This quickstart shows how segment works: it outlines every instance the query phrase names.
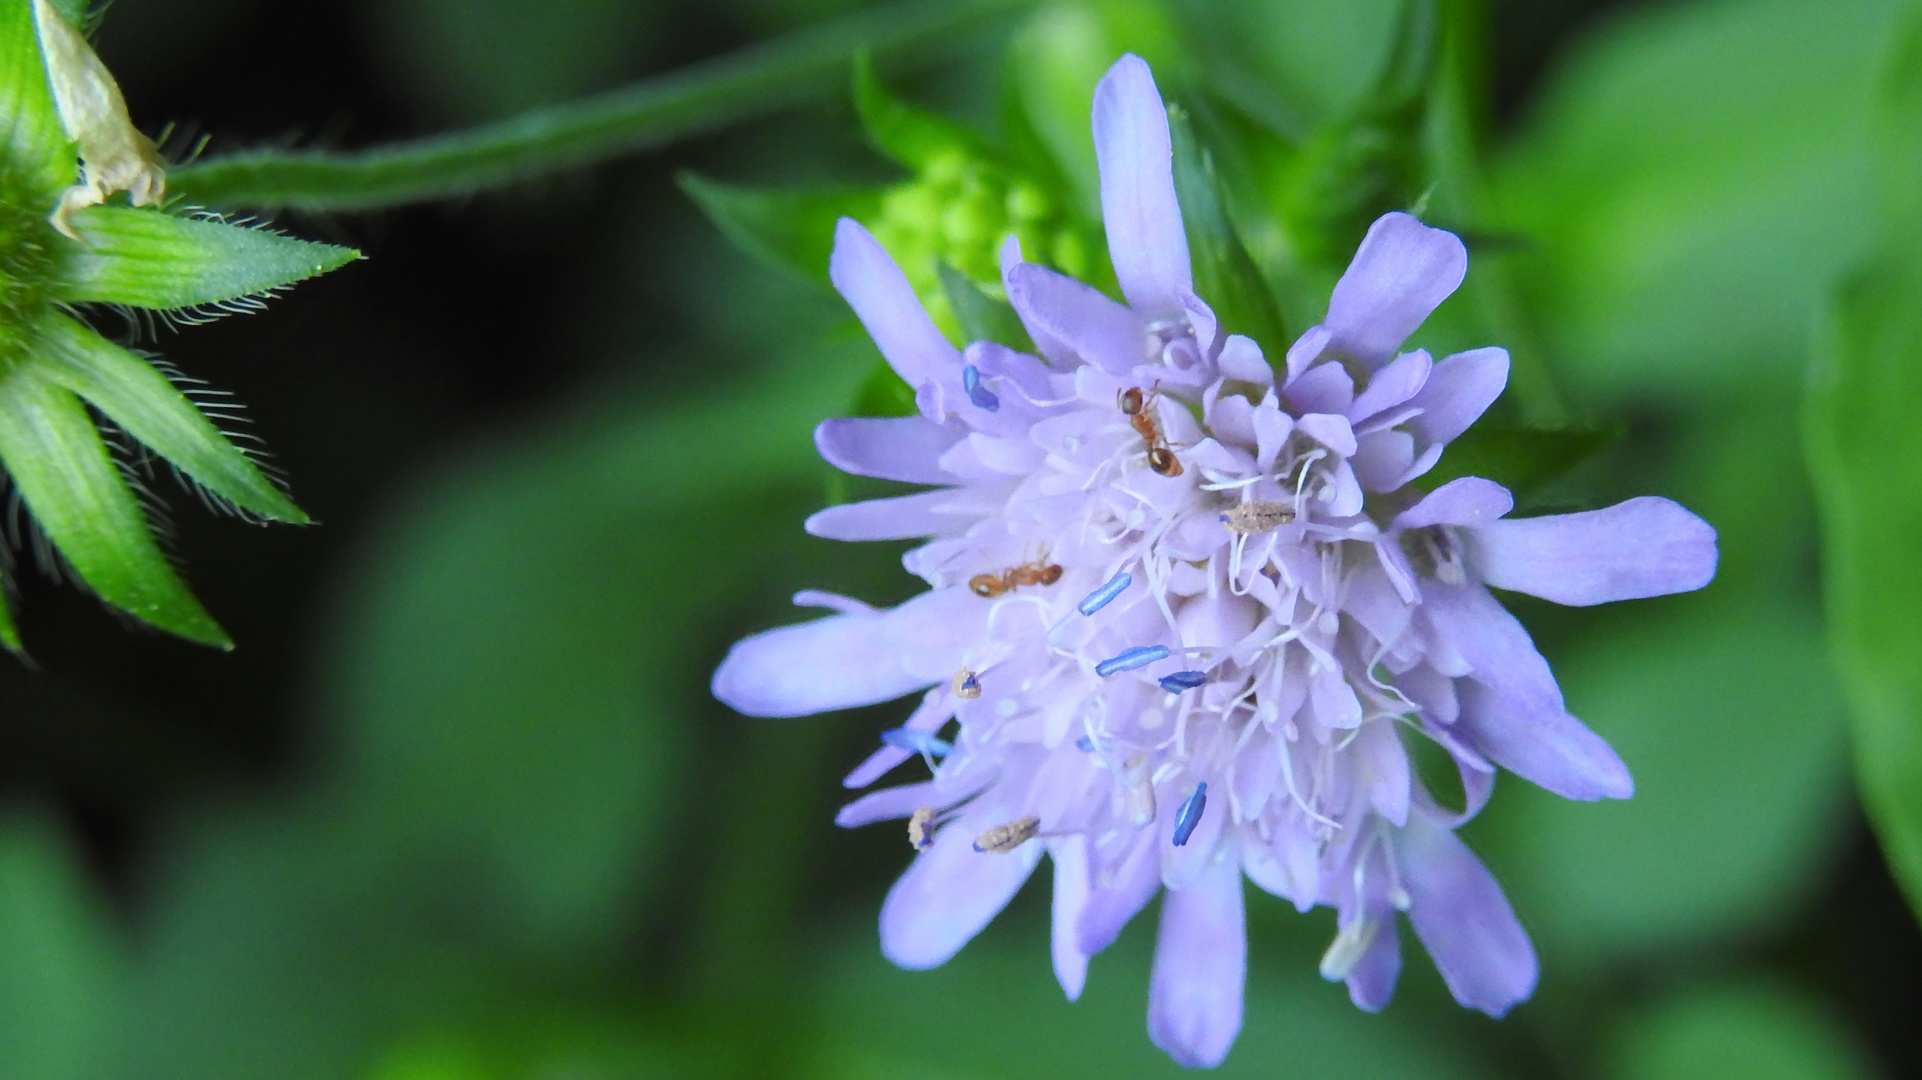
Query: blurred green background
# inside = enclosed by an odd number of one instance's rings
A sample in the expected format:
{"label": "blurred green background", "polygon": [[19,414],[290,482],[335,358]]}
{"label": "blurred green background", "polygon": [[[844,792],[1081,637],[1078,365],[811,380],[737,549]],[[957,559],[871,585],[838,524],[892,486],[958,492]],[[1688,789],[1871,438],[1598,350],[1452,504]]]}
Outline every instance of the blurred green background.
{"label": "blurred green background", "polygon": [[[790,722],[747,721],[707,697],[707,674],[734,637],[793,618],[785,597],[810,586],[892,603],[915,590],[887,545],[836,545],[800,531],[831,488],[807,435],[819,417],[849,412],[876,354],[831,292],[738,254],[675,187],[679,170],[775,187],[874,184],[901,174],[866,147],[845,94],[821,93],[774,117],[621,163],[452,204],[279,223],[371,256],[252,315],[145,341],[189,373],[236,392],[320,527],[252,529],[172,491],[174,544],[197,591],[241,645],[225,656],[129,627],[72,590],[26,572],[17,611],[35,663],[0,667],[0,1077],[441,1080],[650,1077],[965,1078],[1174,1075],[1143,1030],[1152,918],[1094,962],[1087,997],[1066,1005],[1048,969],[1044,880],[945,969],[911,974],[887,966],[873,937],[880,896],[911,855],[895,829],[835,830],[840,778],[899,707]],[[1587,503],[1652,492],[1678,498],[1721,530],[1723,570],[1704,593],[1580,612],[1516,605],[1560,673],[1571,707],[1618,747],[1639,780],[1630,803],[1566,804],[1511,778],[1467,836],[1500,876],[1544,957],[1539,994],[1500,1023],[1459,1008],[1415,952],[1391,1009],[1369,1017],[1314,973],[1334,917],[1253,896],[1248,1021],[1223,1075],[1276,1077],[1856,1078],[1922,1076],[1922,939],[1854,802],[1844,709],[1822,627],[1815,514],[1797,425],[1805,373],[1828,289],[1877,242],[1873,99],[1907,5],[1888,0],[1504,0],[1488,5],[1478,71],[1488,157],[1475,192],[1437,191],[1437,205],[1478,225],[1469,288],[1428,331],[1438,342],[1491,321],[1525,329],[1573,419],[1626,433],[1542,498]],[[169,146],[364,146],[570,99],[844,13],[849,0],[115,0],[97,42],[145,128],[179,122]],[[1141,48],[1177,82],[1210,83],[1246,120],[1289,134],[1338,130],[1389,60],[1399,0],[1170,0],[1012,15],[887,66],[903,93],[987,129],[1007,50]],[[1262,268],[1286,278],[1290,250],[1249,237]],[[1479,273],[1514,285],[1496,317]]]}

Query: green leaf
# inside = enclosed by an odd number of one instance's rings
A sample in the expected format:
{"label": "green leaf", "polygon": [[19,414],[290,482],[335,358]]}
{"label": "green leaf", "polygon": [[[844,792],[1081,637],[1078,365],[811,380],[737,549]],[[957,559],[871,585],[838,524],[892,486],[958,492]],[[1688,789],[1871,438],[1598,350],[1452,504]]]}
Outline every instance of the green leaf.
{"label": "green leaf", "polygon": [[11,611],[9,599],[7,595],[7,584],[3,576],[0,576],[0,644],[18,657],[24,653],[23,643]]}
{"label": "green leaf", "polygon": [[915,415],[918,411],[914,390],[883,360],[875,366],[856,394],[853,415],[864,417],[895,417]]}
{"label": "green leaf", "polygon": [[1637,1015],[1617,1042],[1607,1080],[1868,1080],[1880,1074],[1866,1045],[1818,1000],[1804,990],[1763,980],[1748,980],[1673,994]]}
{"label": "green leaf", "polygon": [[856,111],[864,130],[876,150],[900,164],[916,171],[926,170],[942,157],[992,158],[996,156],[984,140],[966,128],[946,118],[918,108],[892,95],[874,73],[871,57],[864,52],[856,56],[853,66],[852,90]]}
{"label": "green leaf", "polygon": [[1173,106],[1168,111],[1173,144],[1174,179],[1193,266],[1196,293],[1206,300],[1226,330],[1253,338],[1270,358],[1279,358],[1291,341],[1268,285],[1245,248],[1228,215],[1209,153],[1201,146],[1187,111]]}
{"label": "green leaf", "polygon": [[1888,217],[1912,227],[1922,222],[1922,129],[1917,126],[1922,117],[1922,7],[1905,12],[1888,56],[1880,90],[1877,167]]}
{"label": "green leaf", "polygon": [[54,195],[77,179],[75,153],[60,123],[43,62],[31,0],[0,0],[0,157],[0,177],[25,188],[24,194],[48,200],[44,212],[52,212]]}
{"label": "green leaf", "polygon": [[1917,424],[1916,403],[1922,400],[1922,264],[1912,243],[1848,278],[1836,294],[1807,402],[1805,437],[1822,523],[1826,589],[1835,655],[1853,712],[1857,781],[1866,811],[1913,906],[1922,912],[1922,667],[1916,662],[1922,651],[1922,561],[1915,552],[1922,533],[1922,427]]}
{"label": "green leaf", "polygon": [[991,341],[1031,354],[1036,350],[1018,315],[1008,302],[989,296],[970,278],[942,260],[936,264],[943,292],[949,301],[966,341]]}
{"label": "green leaf", "polygon": [[48,379],[80,395],[133,437],[183,470],[212,493],[249,512],[280,521],[305,524],[309,518],[154,367],[67,316],[55,314],[41,323],[38,345],[25,361]]}
{"label": "green leaf", "polygon": [[1607,617],[1620,621],[1579,648],[1549,650],[1570,710],[1616,749],[1635,779],[1634,798],[1590,803],[1565,800],[1527,783],[1503,778],[1499,795],[1469,831],[1471,845],[1487,837],[1491,862],[1543,951],[1563,971],[1619,963],[1638,953],[1666,970],[1679,949],[1779,928],[1820,894],[1848,808],[1846,722],[1843,699],[1822,649],[1821,619],[1813,604],[1783,595],[1722,597],[1719,582],[1699,597],[1645,601]]}
{"label": "green leaf", "polygon": [[1476,425],[1448,445],[1435,468],[1415,482],[1429,491],[1451,480],[1470,475],[1496,481],[1521,496],[1557,478],[1619,440],[1624,430],[1618,426],[1595,429],[1529,429],[1503,428],[1484,423]]}
{"label": "green leaf", "polygon": [[131,974],[116,946],[116,934],[68,837],[51,821],[15,813],[0,823],[0,1056],[10,1080],[74,1080],[119,1074],[115,1059],[126,992],[131,988]]}
{"label": "green leaf", "polygon": [[37,522],[87,585],[105,601],[157,627],[202,643],[230,649],[233,643],[187,589],[154,541],[146,518],[79,399],[29,365],[17,365],[0,378],[0,457]]}
{"label": "green leaf", "polygon": [[755,190],[717,183],[691,172],[681,172],[677,179],[682,189],[732,243],[769,265],[826,284],[836,222],[843,216],[871,221],[880,212],[883,189],[812,191]]}
{"label": "green leaf", "polygon": [[85,245],[67,244],[58,296],[63,300],[108,302],[152,309],[174,309],[221,302],[259,294],[330,271],[361,257],[354,249],[294,239],[266,229],[234,226],[210,220],[178,217],[152,210],[98,205],[73,216],[72,221]]}

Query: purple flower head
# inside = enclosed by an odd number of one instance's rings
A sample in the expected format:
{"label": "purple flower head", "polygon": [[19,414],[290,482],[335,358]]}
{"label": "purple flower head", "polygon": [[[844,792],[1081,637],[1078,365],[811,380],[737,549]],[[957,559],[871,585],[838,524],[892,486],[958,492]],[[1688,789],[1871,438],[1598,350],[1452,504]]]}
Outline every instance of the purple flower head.
{"label": "purple flower head", "polygon": [[[1333,294],[1327,318],[1291,347],[1281,383],[1253,340],[1225,333],[1195,294],[1173,182],[1166,112],[1144,61],[1125,55],[1099,84],[1093,112],[1106,228],[1124,303],[1004,250],[1004,284],[1041,357],[980,341],[958,350],[933,327],[895,263],[858,223],[840,222],[831,275],[895,370],[915,389],[918,417],[827,420],[815,432],[822,456],[847,472],[935,486],[924,493],[828,508],[806,522],[813,535],[848,540],[926,538],[904,561],[931,589],[890,611],[814,592],[795,598],[837,613],[739,641],[713,677],[715,695],[746,714],[793,717],[923,692],[918,707],[845,782],[861,789],[918,755],[932,778],[868,793],[840,812],[844,827],[906,817],[920,853],[889,895],[880,917],[883,952],[905,968],[941,965],[999,912],[1047,853],[1054,869],[1053,959],[1068,997],[1080,994],[1089,960],[1165,888],[1148,1013],[1151,1038],[1183,1065],[1219,1064],[1240,1029],[1246,952],[1241,876],[1304,910],[1323,903],[1339,910],[1339,931],[1321,965],[1366,1010],[1387,1004],[1401,966],[1396,914],[1404,913],[1460,1002],[1498,1016],[1533,991],[1537,958],[1497,883],[1452,831],[1486,802],[1498,765],[1570,799],[1630,796],[1630,774],[1608,745],[1567,712],[1548,666],[1488,585],[1581,605],[1701,588],[1715,572],[1714,531],[1674,502],[1647,497],[1589,513],[1508,520],[1510,494],[1487,479],[1457,479],[1426,494],[1411,486],[1504,389],[1507,353],[1492,347],[1435,359],[1400,344],[1463,279],[1467,254],[1457,237],[1396,212],[1377,220]],[[1410,766],[1410,744],[1430,739],[1455,761],[1468,802],[1459,811],[1436,802]]]}

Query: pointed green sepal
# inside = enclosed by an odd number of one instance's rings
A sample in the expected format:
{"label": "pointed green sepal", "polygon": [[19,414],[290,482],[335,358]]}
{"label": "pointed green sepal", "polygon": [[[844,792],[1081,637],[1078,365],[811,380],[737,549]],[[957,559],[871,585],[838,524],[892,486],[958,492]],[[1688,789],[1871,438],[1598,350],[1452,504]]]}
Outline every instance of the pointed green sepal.
{"label": "pointed green sepal", "polygon": [[1196,293],[1206,299],[1227,332],[1243,334],[1255,340],[1270,358],[1279,358],[1291,342],[1271,290],[1236,232],[1224,203],[1212,161],[1196,136],[1193,122],[1185,110],[1174,106],[1168,110],[1173,147],[1173,175],[1190,252]]}
{"label": "pointed green sepal", "polygon": [[864,53],[855,58],[852,87],[854,102],[862,126],[875,150],[892,160],[915,171],[924,171],[946,156],[988,161],[998,157],[986,141],[965,127],[933,113],[921,110],[894,96],[875,76],[870,58]]}
{"label": "pointed green sepal", "polygon": [[811,191],[756,190],[717,183],[687,171],[677,177],[681,188],[731,242],[768,265],[826,284],[836,222],[843,216],[871,222],[879,215],[883,197],[882,189]]}
{"label": "pointed green sepal", "polygon": [[1023,352],[1033,353],[1037,350],[1014,308],[1007,302],[988,295],[968,276],[943,261],[937,264],[941,285],[962,331],[964,342],[992,341]]}
{"label": "pointed green sepal", "polygon": [[100,301],[161,310],[220,303],[265,292],[330,271],[362,256],[354,249],[295,239],[265,229],[234,226],[211,220],[178,217],[153,210],[98,205],[72,216],[71,222],[85,243],[66,244],[58,296],[67,301]]}
{"label": "pointed green sepal", "polygon": [[1470,476],[1492,480],[1521,496],[1567,473],[1577,465],[1615,443],[1624,434],[1620,426],[1595,429],[1563,428],[1559,429],[1505,428],[1479,423],[1449,444],[1434,469],[1413,482],[1422,489],[1432,490],[1453,479]]}
{"label": "pointed green sepal", "polygon": [[153,539],[148,520],[110,455],[84,406],[72,392],[48,380],[32,365],[18,364],[0,378],[0,458],[39,525],[84,582],[105,601],[154,626],[204,644],[231,649],[231,640],[187,589]]}
{"label": "pointed green sepal", "polygon": [[77,155],[59,120],[43,59],[31,0],[0,0],[0,181],[26,190],[7,193],[46,199],[45,213],[52,212],[59,192],[77,179]]}
{"label": "pointed green sepal", "polygon": [[182,470],[211,493],[250,513],[289,523],[306,524],[310,519],[190,402],[173,384],[150,364],[65,315],[54,315],[41,322],[38,348],[24,360],[51,381],[77,393],[134,438]]}

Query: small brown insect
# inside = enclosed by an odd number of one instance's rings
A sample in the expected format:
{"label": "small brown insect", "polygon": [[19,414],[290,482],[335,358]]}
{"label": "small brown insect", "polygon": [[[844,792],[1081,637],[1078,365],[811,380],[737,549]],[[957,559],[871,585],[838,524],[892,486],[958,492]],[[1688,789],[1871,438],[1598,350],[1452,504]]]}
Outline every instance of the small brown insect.
{"label": "small brown insect", "polygon": [[1295,511],[1289,504],[1273,501],[1255,500],[1237,504],[1221,515],[1221,520],[1230,531],[1243,535],[1253,535],[1267,532],[1295,520]]}
{"label": "small brown insect", "polygon": [[914,810],[907,823],[908,841],[918,851],[924,851],[932,845],[936,822],[937,809],[927,805]]}
{"label": "small brown insect", "polygon": [[977,852],[1003,854],[1011,852],[1037,834],[1039,822],[1037,817],[1027,816],[985,830],[975,838],[973,846]]}
{"label": "small brown insect", "polygon": [[985,573],[973,576],[969,581],[969,587],[975,594],[984,598],[994,598],[1021,586],[1047,586],[1059,581],[1064,572],[1061,566],[1049,563],[1044,557],[997,574]]}
{"label": "small brown insect", "polygon": [[1151,390],[1145,393],[1139,388],[1128,388],[1118,394],[1118,405],[1122,412],[1130,418],[1130,424],[1146,444],[1149,465],[1156,473],[1165,477],[1181,476],[1184,469],[1173,450],[1169,448],[1151,407],[1159,390]]}

